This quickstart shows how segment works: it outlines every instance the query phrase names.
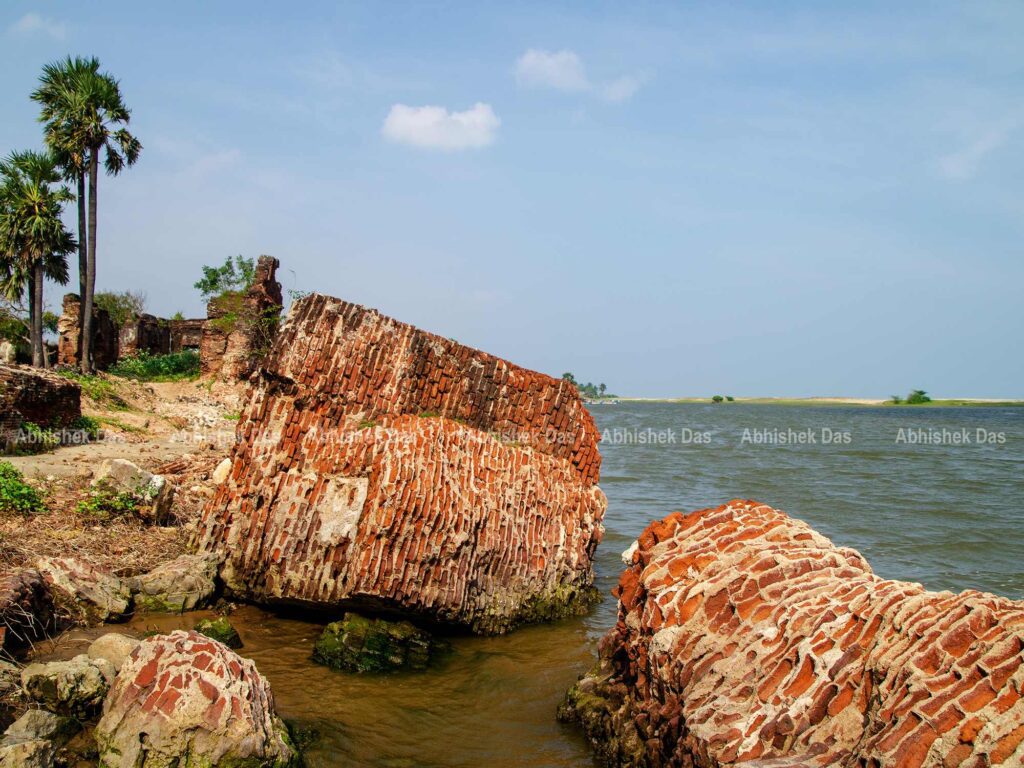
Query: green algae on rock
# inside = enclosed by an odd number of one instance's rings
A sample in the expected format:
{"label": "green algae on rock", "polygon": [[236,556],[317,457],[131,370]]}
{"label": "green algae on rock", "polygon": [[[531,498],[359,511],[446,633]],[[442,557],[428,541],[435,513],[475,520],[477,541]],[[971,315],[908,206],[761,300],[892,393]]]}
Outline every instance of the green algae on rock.
{"label": "green algae on rock", "polygon": [[196,631],[221,643],[232,649],[238,649],[244,646],[237,631],[230,623],[226,617],[221,616],[214,619],[202,619],[195,626]]}
{"label": "green algae on rock", "polygon": [[315,644],[312,660],[331,668],[360,673],[381,673],[402,670],[422,670],[448,649],[448,645],[407,621],[390,621],[382,619],[372,619],[353,613],[346,613],[341,621],[329,624]]}

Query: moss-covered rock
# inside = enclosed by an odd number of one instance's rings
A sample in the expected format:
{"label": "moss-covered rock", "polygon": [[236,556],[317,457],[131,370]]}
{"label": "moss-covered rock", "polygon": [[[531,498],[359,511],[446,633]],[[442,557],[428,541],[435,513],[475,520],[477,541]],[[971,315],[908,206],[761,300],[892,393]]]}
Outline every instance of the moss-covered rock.
{"label": "moss-covered rock", "polygon": [[230,623],[226,617],[221,616],[214,619],[202,619],[194,627],[196,631],[221,643],[232,649],[238,649],[244,646],[237,631]]}
{"label": "moss-covered rock", "polygon": [[448,644],[407,621],[390,621],[382,619],[372,619],[353,613],[346,613],[342,620],[328,625],[315,644],[313,660],[332,668],[355,672],[380,673],[402,670],[423,670],[448,649]]}

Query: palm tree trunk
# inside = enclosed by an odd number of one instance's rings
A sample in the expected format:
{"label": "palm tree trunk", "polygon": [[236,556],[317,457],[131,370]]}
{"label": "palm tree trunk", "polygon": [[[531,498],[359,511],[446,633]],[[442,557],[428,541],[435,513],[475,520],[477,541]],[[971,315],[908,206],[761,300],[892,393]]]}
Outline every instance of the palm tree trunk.
{"label": "palm tree trunk", "polygon": [[30,303],[31,339],[33,366],[38,367],[45,367],[45,351],[43,347],[43,282],[44,278],[42,261],[40,258],[33,267],[31,281],[31,290],[32,294]]}
{"label": "palm tree trunk", "polygon": [[81,352],[83,343],[84,311],[84,296],[86,292],[88,255],[86,212],[86,174],[83,167],[77,172],[77,197],[78,231],[79,283],[78,330],[77,348]]}
{"label": "palm tree trunk", "polygon": [[96,243],[98,164],[99,149],[94,147],[90,150],[89,163],[89,173],[88,228],[87,239],[88,243],[85,292],[82,298],[83,324],[83,336],[81,348],[81,371],[86,374],[94,372],[92,344],[93,307],[96,271]]}

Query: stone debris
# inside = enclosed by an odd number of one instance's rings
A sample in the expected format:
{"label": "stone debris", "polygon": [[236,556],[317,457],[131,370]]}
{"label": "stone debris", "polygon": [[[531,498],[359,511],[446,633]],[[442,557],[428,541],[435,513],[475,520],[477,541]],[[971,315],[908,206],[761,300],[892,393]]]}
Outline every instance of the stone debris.
{"label": "stone debris", "polygon": [[74,558],[67,557],[55,558],[46,557],[38,559],[36,565],[57,604],[75,619],[88,624],[120,620],[127,613],[131,603],[131,593],[122,580],[104,569]]}
{"label": "stone debris", "polygon": [[368,618],[354,613],[347,613],[341,621],[329,624],[315,644],[313,658],[316,662],[335,669],[363,673],[382,673],[403,670],[424,670],[440,655],[448,650],[448,644],[433,637],[430,633],[418,628],[408,621],[392,621]]}
{"label": "stone debris", "polygon": [[123,664],[138,645],[140,641],[136,638],[117,633],[108,633],[98,638],[90,644],[87,650],[87,656],[91,659],[103,659],[111,664],[115,671],[119,671]]}
{"label": "stone debris", "polygon": [[0,747],[7,747],[26,742],[41,740],[50,741],[57,747],[62,746],[82,728],[75,719],[38,709],[31,709],[26,712],[6,730],[0,743]]}
{"label": "stone debris", "polygon": [[838,547],[800,521],[757,502],[737,500],[718,508],[670,516],[646,528],[618,585],[619,615],[615,628],[602,640],[599,667],[571,690],[559,716],[581,722],[601,755],[611,764],[623,766],[752,767],[843,766],[952,768],[956,766],[1022,766],[1024,760],[1024,604],[977,591],[928,593],[921,585],[881,579],[855,550]]}
{"label": "stone debris", "polygon": [[32,740],[4,746],[0,745],[0,768],[52,768],[55,764],[56,746],[48,740]]}
{"label": "stone debris", "polygon": [[252,661],[240,657],[225,646],[195,632],[177,631],[144,639],[120,671],[108,697],[96,732],[101,764],[109,768],[164,768],[169,765],[192,766],[243,765],[249,768],[284,768],[298,765],[300,759],[283,721],[276,714],[272,692]]}
{"label": "stone debris", "polygon": [[116,674],[112,663],[102,659],[91,659],[84,653],[70,660],[31,664],[22,670],[21,677],[23,691],[28,699],[35,702],[50,712],[82,719],[96,713],[100,708]]}
{"label": "stone debris", "polygon": [[199,549],[227,555],[221,575],[232,594],[258,601],[345,607],[349,601],[368,601],[443,622],[460,623],[482,633],[502,632],[518,623],[576,613],[592,604],[592,557],[603,532],[604,495],[596,485],[599,475],[598,431],[573,386],[337,299],[313,294],[295,303],[241,416],[230,474],[204,512],[197,534]]}
{"label": "stone debris", "polygon": [[200,608],[208,604],[216,590],[216,580],[219,557],[208,554],[183,555],[156,568],[148,573],[128,579],[128,586],[134,594],[134,610],[172,613],[182,613]]}

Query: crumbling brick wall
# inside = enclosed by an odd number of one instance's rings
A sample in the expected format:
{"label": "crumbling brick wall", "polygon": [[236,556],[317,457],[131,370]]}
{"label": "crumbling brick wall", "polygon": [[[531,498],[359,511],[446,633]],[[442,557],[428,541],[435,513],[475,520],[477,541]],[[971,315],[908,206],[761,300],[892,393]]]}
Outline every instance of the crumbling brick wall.
{"label": "crumbling brick wall", "polygon": [[68,427],[81,416],[79,385],[62,377],[37,369],[24,366],[11,366],[0,364],[0,449],[8,449],[24,422],[30,422],[39,426],[59,429]]}
{"label": "crumbling brick wall", "polygon": [[1024,757],[1024,604],[977,591],[928,593],[921,585],[881,579],[855,550],[838,547],[801,522],[757,502],[737,500],[718,508],[671,516],[650,525],[623,557],[628,564],[618,584],[618,624],[601,643],[601,665],[571,691],[560,715],[581,722],[603,756],[616,766],[758,767],[891,766],[898,768],[1023,765]]}
{"label": "crumbling brick wall", "polygon": [[[58,321],[57,331],[59,335],[57,361],[58,365],[76,367],[80,364],[79,340],[80,334],[79,317],[80,299],[77,294],[66,294],[63,300],[62,313]],[[92,353],[96,369],[104,370],[115,363],[118,358],[119,330],[106,311],[94,305],[93,312],[93,332]]]}
{"label": "crumbling brick wall", "polygon": [[202,375],[227,380],[245,379],[253,372],[269,349],[276,334],[283,299],[280,284],[276,279],[276,271],[280,265],[278,260],[269,256],[260,256],[257,262],[253,284],[247,292],[226,294],[210,301],[207,310],[208,318],[203,327],[200,354]]}
{"label": "crumbling brick wall", "polygon": [[170,335],[170,353],[179,353],[185,350],[194,350],[199,351],[201,346],[204,327],[206,319],[184,319],[180,320],[172,319],[167,321]]}
{"label": "crumbling brick wall", "polygon": [[363,603],[465,625],[479,632],[501,632],[518,623],[578,611],[592,599],[592,558],[603,531],[604,496],[596,484],[599,476],[598,431],[573,386],[337,299],[314,295],[295,303],[242,413],[230,476],[205,511],[197,533],[200,548],[226,554],[222,576],[233,594],[265,602],[300,603],[336,611],[344,605]]}
{"label": "crumbling brick wall", "polygon": [[131,319],[119,329],[119,342],[118,353],[119,359],[144,353],[151,355],[164,355],[170,353],[171,343],[171,335],[168,321],[149,314],[142,314]]}

